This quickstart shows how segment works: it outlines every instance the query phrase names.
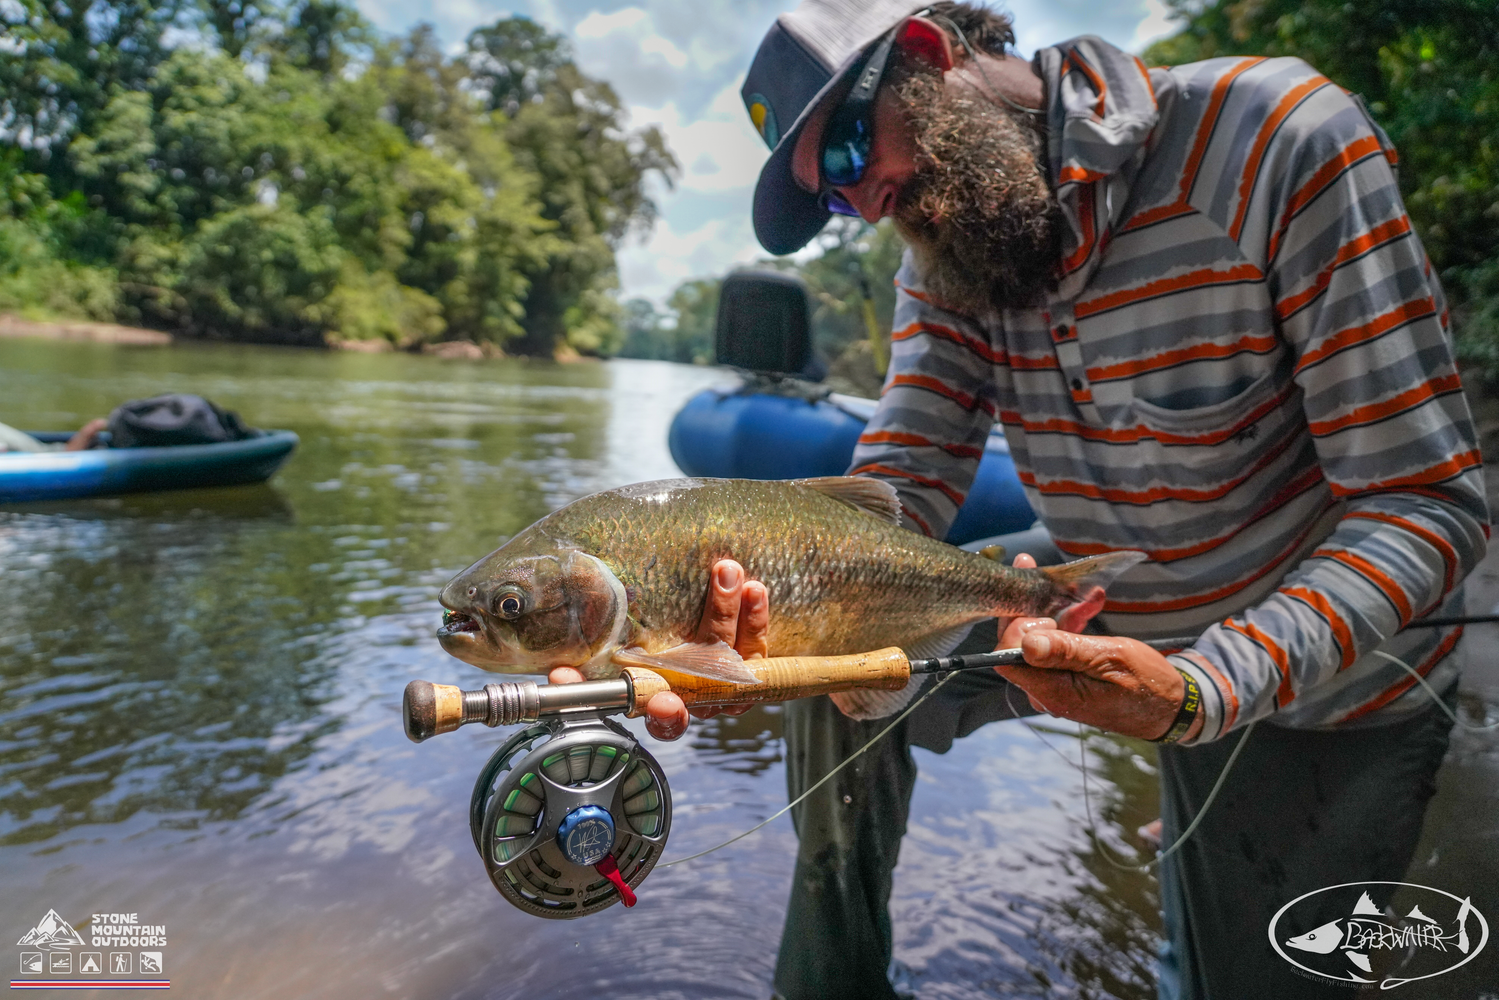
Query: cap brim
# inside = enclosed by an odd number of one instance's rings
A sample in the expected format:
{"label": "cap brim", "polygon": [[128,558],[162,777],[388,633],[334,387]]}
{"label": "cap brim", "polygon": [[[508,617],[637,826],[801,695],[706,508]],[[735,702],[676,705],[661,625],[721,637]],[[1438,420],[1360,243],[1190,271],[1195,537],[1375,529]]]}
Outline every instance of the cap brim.
{"label": "cap brim", "polygon": [[802,248],[824,228],[831,216],[818,194],[807,192],[797,184],[792,169],[792,159],[799,136],[809,118],[823,102],[853,71],[866,50],[879,42],[877,37],[869,45],[850,56],[806,106],[802,113],[780,140],[763,167],[754,192],[752,216],[756,237],[767,252],[777,256],[792,253]]}

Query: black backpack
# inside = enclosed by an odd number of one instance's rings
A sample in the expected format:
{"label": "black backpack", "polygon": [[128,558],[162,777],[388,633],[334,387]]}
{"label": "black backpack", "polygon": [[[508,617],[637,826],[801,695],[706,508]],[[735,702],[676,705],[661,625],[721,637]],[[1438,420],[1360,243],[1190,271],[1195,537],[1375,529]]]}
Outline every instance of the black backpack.
{"label": "black backpack", "polygon": [[235,412],[223,410],[202,397],[188,394],[168,394],[152,398],[126,402],[115,409],[108,418],[108,430],[111,435],[110,447],[118,448],[153,447],[221,443],[259,436],[261,432],[244,424]]}

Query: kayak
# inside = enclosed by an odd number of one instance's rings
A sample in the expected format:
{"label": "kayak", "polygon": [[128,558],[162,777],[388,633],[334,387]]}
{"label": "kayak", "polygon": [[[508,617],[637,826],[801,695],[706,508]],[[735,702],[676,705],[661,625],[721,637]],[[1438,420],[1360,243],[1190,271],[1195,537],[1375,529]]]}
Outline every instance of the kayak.
{"label": "kayak", "polygon": [[[296,434],[289,431],[267,431],[259,436],[231,442],[198,445],[113,449],[105,447],[73,452],[0,452],[0,503],[77,498],[141,492],[235,485],[265,481],[279,468],[299,442]],[[66,442],[71,432],[30,432],[45,443]]]}
{"label": "kayak", "polygon": [[[840,475],[848,469],[854,448],[877,404],[875,400],[832,393],[815,398],[712,388],[692,397],[675,416],[667,440],[674,461],[687,475],[718,478],[785,479]],[[975,480],[945,540],[955,545],[1027,529],[1037,520],[1025,497],[1003,433],[996,428],[988,438]]]}

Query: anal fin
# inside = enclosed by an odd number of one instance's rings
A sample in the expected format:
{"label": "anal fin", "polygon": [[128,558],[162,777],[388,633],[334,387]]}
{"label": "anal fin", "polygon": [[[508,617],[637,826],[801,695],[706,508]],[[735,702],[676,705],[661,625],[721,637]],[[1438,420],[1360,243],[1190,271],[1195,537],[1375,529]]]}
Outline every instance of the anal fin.
{"label": "anal fin", "polygon": [[[911,680],[903,689],[894,690],[858,688],[828,695],[842,714],[854,720],[865,721],[888,717],[904,709],[922,689],[929,675],[922,675]],[[962,643],[976,623],[968,623],[924,637],[903,647],[910,659],[921,659],[948,655]]]}
{"label": "anal fin", "polygon": [[758,683],[759,679],[749,668],[739,653],[722,641],[711,643],[685,643],[654,654],[633,647],[616,650],[610,658],[617,664],[667,670],[707,679],[741,685]]}

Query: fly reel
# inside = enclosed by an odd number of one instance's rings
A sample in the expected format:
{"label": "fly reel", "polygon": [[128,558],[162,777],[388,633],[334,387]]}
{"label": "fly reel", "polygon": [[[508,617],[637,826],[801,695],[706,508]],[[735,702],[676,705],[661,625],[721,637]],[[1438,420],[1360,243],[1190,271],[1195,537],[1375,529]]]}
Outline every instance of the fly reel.
{"label": "fly reel", "polygon": [[550,719],[512,735],[491,757],[478,777],[469,806],[472,837],[495,887],[516,907],[543,918],[570,919],[600,911],[623,899],[627,906],[634,904],[633,891],[661,859],[670,826],[671,803],[665,777],[656,761],[627,730],[605,719],[592,717],[582,720]]}

